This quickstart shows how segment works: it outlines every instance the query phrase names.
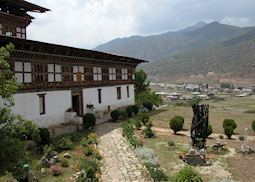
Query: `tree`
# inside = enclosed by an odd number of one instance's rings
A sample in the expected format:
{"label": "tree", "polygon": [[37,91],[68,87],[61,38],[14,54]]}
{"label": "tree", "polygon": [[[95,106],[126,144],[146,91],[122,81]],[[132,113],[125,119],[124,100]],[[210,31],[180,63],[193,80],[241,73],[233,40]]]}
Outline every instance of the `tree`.
{"label": "tree", "polygon": [[149,82],[146,81],[147,77],[146,73],[142,70],[140,70],[135,73],[135,100],[137,105],[141,106],[150,104],[154,105],[158,105],[157,106],[162,103],[162,102],[161,98],[157,95],[156,96],[155,92],[151,91],[149,87]]}
{"label": "tree", "polygon": [[147,76],[145,72],[141,69],[141,70],[135,72],[135,91],[136,93],[140,93],[146,91],[149,87],[149,82],[146,82]]}
{"label": "tree", "polygon": [[15,132],[14,126],[18,125],[15,123],[22,123],[23,119],[20,117],[15,115],[11,113],[11,108],[14,104],[13,94],[18,90],[19,86],[12,71],[10,70],[10,66],[8,62],[8,59],[11,53],[14,49],[14,45],[10,44],[0,48],[0,162],[1,160],[0,174],[4,174],[5,171],[13,172],[14,176],[19,179],[21,174],[16,172],[21,170],[26,158],[26,151],[25,146]]}

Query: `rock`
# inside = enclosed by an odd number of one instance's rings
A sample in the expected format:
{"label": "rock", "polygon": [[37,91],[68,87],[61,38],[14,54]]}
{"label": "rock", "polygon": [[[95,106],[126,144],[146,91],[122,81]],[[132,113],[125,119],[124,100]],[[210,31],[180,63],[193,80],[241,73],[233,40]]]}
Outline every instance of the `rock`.
{"label": "rock", "polygon": [[54,151],[51,153],[51,157],[57,156],[58,154],[58,152]]}
{"label": "rock", "polygon": [[55,161],[54,158],[51,158],[49,161],[49,166],[53,166]]}
{"label": "rock", "polygon": [[41,174],[42,176],[46,176],[47,174],[47,169],[43,168],[41,168]]}
{"label": "rock", "polygon": [[199,154],[186,154],[184,157],[184,161],[189,164],[195,166],[201,166],[205,164],[205,162],[204,157]]}
{"label": "rock", "polygon": [[49,160],[45,157],[44,156],[40,159],[40,163],[42,167],[49,167],[50,165],[50,164]]}
{"label": "rock", "polygon": [[62,156],[65,158],[71,158],[71,154],[70,153],[66,153]]}

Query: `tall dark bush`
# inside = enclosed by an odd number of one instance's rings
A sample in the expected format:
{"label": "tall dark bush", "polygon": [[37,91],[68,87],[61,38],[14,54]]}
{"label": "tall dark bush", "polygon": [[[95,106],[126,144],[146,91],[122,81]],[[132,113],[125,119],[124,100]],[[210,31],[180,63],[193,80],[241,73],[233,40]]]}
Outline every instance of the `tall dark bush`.
{"label": "tall dark bush", "polygon": [[237,125],[233,119],[225,119],[223,122],[223,128],[227,127],[228,126],[232,126],[233,130],[237,128]]}
{"label": "tall dark bush", "polygon": [[84,115],[83,118],[83,126],[84,130],[86,130],[93,129],[95,126],[96,122],[96,118],[94,114],[92,113],[88,113]]}
{"label": "tall dark bush", "polygon": [[253,121],[252,122],[252,128],[255,133],[255,120]]}
{"label": "tall dark bush", "polygon": [[125,110],[127,114],[127,115],[129,118],[132,117],[133,112],[132,107],[133,106],[128,106]]}
{"label": "tall dark bush", "polygon": [[117,108],[115,111],[114,109],[111,113],[111,115],[112,121],[117,121],[119,118],[121,114],[119,110]]}
{"label": "tall dark bush", "polygon": [[136,105],[132,105],[131,107],[132,109],[132,113],[133,111],[134,115],[137,115],[139,112],[139,107]]}
{"label": "tall dark bush", "polygon": [[169,124],[171,129],[173,130],[175,134],[183,128],[184,120],[185,119],[181,116],[176,116],[171,119]]}
{"label": "tall dark bush", "polygon": [[50,144],[51,140],[50,139],[50,133],[48,129],[46,128],[39,128],[39,134],[41,139],[42,140],[38,143],[42,145]]}

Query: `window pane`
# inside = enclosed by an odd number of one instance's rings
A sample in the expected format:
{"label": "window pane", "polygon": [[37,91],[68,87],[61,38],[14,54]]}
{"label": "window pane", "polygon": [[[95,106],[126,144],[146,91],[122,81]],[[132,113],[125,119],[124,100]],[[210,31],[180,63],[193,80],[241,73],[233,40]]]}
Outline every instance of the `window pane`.
{"label": "window pane", "polygon": [[52,64],[48,64],[48,72],[53,73],[54,71],[54,65]]}
{"label": "window pane", "polygon": [[22,32],[23,34],[26,33],[26,29],[24,28],[22,28]]}
{"label": "window pane", "polygon": [[0,36],[2,34],[2,30],[0,28]]}
{"label": "window pane", "polygon": [[60,74],[55,74],[55,81],[57,82],[61,82],[62,80],[62,75]]}
{"label": "window pane", "polygon": [[21,33],[21,29],[22,28],[18,27],[16,28],[16,32],[17,32]]}
{"label": "window pane", "polygon": [[48,82],[54,82],[54,74],[53,73],[49,73],[48,76]]}
{"label": "window pane", "polygon": [[113,75],[113,79],[111,80],[116,80],[116,75],[117,74]]}
{"label": "window pane", "polygon": [[22,37],[21,33],[16,33],[16,37],[18,38],[22,38]]}
{"label": "window pane", "polygon": [[55,65],[55,72],[57,73],[61,73],[61,65]]}
{"label": "window pane", "polygon": [[98,76],[98,80],[102,80],[102,75],[100,73]]}
{"label": "window pane", "polygon": [[26,83],[31,83],[32,82],[32,78],[31,73],[25,73],[24,76],[25,76],[24,81]]}
{"label": "window pane", "polygon": [[82,81],[85,81],[85,78],[83,73],[82,76]]}
{"label": "window pane", "polygon": [[26,35],[24,34],[22,34],[22,39],[26,39]]}
{"label": "window pane", "polygon": [[102,73],[102,71],[101,67],[98,67],[98,73]]}
{"label": "window pane", "polygon": [[93,74],[93,80],[95,81],[99,80],[97,78],[97,74]]}
{"label": "window pane", "polygon": [[31,63],[27,62],[25,62],[24,65],[24,72],[31,72]]}
{"label": "window pane", "polygon": [[93,67],[93,73],[97,73],[97,67]]}
{"label": "window pane", "polygon": [[73,76],[73,81],[75,81],[76,83],[77,79],[77,75],[75,73]]}
{"label": "window pane", "polygon": [[83,66],[79,66],[79,72],[84,73],[84,67]]}
{"label": "window pane", "polygon": [[24,71],[23,70],[23,63],[21,62],[15,62],[15,71],[20,72]]}
{"label": "window pane", "polygon": [[15,73],[15,77],[17,78],[17,82],[22,83],[23,81],[23,74],[21,73]]}
{"label": "window pane", "polygon": [[77,73],[78,71],[78,66],[73,66],[73,73]]}

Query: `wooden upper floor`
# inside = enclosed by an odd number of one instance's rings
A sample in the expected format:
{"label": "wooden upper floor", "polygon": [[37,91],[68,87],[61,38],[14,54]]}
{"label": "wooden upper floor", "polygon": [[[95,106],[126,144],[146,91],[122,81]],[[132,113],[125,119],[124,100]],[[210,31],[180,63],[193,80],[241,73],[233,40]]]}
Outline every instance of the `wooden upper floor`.
{"label": "wooden upper floor", "polygon": [[23,86],[20,90],[20,92],[42,91],[49,90],[60,90],[78,87],[84,88],[116,85],[125,84],[130,84],[134,83],[134,75],[136,66],[140,63],[145,62],[145,61],[137,59],[109,54],[100,52],[52,44],[28,40],[24,40],[5,36],[0,36],[0,46],[3,46],[9,43],[13,43],[15,46],[15,50],[11,55],[10,62],[12,69],[15,74],[17,81],[23,84]]}

